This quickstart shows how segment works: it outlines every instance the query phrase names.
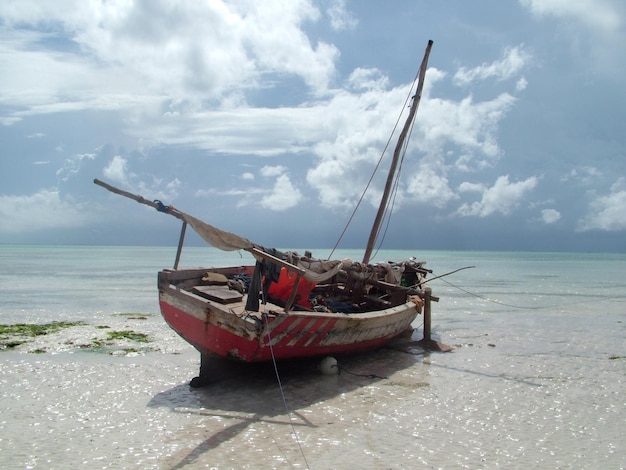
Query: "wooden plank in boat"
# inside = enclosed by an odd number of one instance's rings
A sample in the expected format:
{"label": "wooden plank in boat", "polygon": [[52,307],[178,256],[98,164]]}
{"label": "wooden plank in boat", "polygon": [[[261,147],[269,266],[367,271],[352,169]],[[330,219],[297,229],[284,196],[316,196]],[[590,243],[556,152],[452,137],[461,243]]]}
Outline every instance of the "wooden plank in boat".
{"label": "wooden plank in boat", "polygon": [[237,291],[228,289],[227,287],[221,286],[195,286],[192,290],[195,294],[199,295],[209,300],[215,301],[224,304],[239,302],[243,299],[243,295]]}

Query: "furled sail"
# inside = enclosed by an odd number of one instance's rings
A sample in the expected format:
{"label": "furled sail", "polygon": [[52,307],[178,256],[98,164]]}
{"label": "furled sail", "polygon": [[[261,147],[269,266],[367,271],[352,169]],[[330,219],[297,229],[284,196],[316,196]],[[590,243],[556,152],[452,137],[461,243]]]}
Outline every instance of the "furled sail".
{"label": "furled sail", "polygon": [[226,251],[245,250],[249,250],[254,246],[252,242],[247,239],[233,233],[219,229],[205,222],[183,212],[179,212],[183,221],[187,222],[202,239],[209,244],[219,249]]}

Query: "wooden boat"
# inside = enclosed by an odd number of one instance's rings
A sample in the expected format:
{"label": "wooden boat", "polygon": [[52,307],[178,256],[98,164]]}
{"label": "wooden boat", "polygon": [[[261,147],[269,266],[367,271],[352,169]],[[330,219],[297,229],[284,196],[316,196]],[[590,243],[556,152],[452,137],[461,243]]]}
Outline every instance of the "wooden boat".
{"label": "wooden boat", "polygon": [[[424,311],[424,341],[430,341],[430,301],[436,299],[425,284],[428,271],[423,263],[412,259],[396,262],[370,264],[370,260],[390,194],[400,156],[418,106],[432,40],[429,41],[420,69],[418,83],[405,124],[400,134],[388,175],[387,183],[362,262],[314,259],[308,252],[303,255],[291,252],[284,253],[263,247],[235,234],[221,230],[159,201],[150,201],[97,180],[98,185],[179,218],[183,223],[174,269],[163,269],[158,274],[159,303],[164,320],[181,336],[201,353],[200,376],[191,384],[202,385],[209,377],[208,363],[211,357],[217,356],[250,363],[365,351],[380,347],[408,330],[418,314]],[[246,250],[256,258],[256,265],[246,266],[183,269],[178,266],[188,224],[208,243],[223,250]]]}

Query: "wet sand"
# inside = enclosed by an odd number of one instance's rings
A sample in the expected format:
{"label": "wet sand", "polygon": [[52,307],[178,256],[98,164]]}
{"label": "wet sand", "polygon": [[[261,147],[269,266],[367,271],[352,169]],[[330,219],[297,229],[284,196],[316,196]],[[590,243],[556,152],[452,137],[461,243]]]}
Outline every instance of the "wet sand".
{"label": "wet sand", "polygon": [[[337,358],[344,371],[339,375],[321,375],[314,360],[279,365],[282,394],[272,366],[258,368],[227,366],[209,387],[192,390],[187,383],[198,372],[199,356],[155,316],[140,326],[158,337],[157,351],[120,356],[62,348],[57,353],[0,352],[0,461],[2,468],[141,468],[145,469],[214,468],[367,468],[592,468],[617,469],[626,467],[625,408],[626,357],[625,314],[570,315],[566,314],[476,315],[456,313],[453,319],[437,318],[434,323],[436,338],[456,348],[450,353],[412,354],[388,348],[362,355]],[[53,335],[40,341],[63,342]]]}

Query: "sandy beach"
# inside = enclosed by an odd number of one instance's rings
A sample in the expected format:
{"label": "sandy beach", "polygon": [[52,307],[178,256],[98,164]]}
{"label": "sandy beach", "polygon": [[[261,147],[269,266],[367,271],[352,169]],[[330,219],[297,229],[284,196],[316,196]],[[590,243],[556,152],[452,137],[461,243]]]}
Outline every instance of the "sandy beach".
{"label": "sandy beach", "polygon": [[[187,383],[197,373],[198,354],[166,327],[158,316],[134,322],[134,329],[157,336],[157,350],[123,355],[97,353],[68,348],[56,353],[33,354],[20,350],[0,353],[0,459],[3,468],[147,468],[166,469],[191,468],[413,468],[592,468],[617,469],[626,467],[626,447],[623,435],[626,413],[624,394],[626,376],[625,315],[617,314],[582,315],[533,313],[515,316],[457,313],[452,317],[438,317],[434,332],[456,349],[449,353],[412,354],[388,348],[362,355],[338,358],[343,371],[338,375],[321,375],[317,360],[279,365],[280,388],[272,367],[227,366],[210,387],[192,390]],[[49,336],[39,341],[67,344],[67,332]]]}

